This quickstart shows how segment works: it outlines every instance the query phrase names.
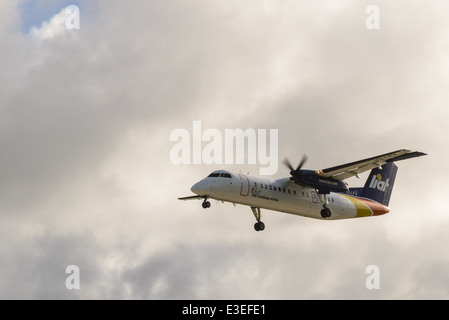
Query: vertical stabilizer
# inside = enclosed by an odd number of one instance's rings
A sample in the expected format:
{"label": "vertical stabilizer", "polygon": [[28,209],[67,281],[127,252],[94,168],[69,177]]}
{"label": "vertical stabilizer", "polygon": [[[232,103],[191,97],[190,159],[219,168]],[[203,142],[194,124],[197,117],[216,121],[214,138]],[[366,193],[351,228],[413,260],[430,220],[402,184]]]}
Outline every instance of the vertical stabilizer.
{"label": "vertical stabilizer", "polygon": [[372,170],[369,176],[361,193],[362,197],[370,199],[382,204],[388,207],[394,183],[398,168],[393,162],[389,162],[381,167],[383,169],[376,168]]}

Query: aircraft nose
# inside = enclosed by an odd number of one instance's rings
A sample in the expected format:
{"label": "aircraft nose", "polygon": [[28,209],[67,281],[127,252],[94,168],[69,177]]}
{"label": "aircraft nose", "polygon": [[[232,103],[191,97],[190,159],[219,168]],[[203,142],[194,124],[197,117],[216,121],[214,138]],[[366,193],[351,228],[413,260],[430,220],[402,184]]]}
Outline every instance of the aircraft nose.
{"label": "aircraft nose", "polygon": [[203,181],[203,180],[196,183],[191,187],[191,191],[196,194],[201,195],[207,195],[210,190],[210,186]]}
{"label": "aircraft nose", "polygon": [[191,191],[196,194],[198,194],[198,193],[200,189],[200,182],[195,183],[191,188]]}

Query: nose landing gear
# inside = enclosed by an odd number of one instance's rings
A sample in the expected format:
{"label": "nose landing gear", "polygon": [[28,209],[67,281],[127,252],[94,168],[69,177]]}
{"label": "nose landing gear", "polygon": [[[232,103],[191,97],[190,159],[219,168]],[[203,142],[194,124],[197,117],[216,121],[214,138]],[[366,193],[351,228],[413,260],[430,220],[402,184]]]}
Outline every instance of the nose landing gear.
{"label": "nose landing gear", "polygon": [[203,208],[206,209],[211,207],[211,203],[207,200],[207,197],[205,197],[203,202],[202,205]]}
{"label": "nose landing gear", "polygon": [[254,226],[254,229],[257,231],[263,231],[265,228],[265,224],[263,222],[259,221],[260,222],[256,222]]}

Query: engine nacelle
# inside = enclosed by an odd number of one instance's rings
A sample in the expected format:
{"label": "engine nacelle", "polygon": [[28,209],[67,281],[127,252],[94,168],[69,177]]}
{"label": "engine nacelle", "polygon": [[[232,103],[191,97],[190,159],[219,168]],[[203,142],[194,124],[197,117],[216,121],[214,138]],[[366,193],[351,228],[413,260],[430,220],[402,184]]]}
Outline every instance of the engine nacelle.
{"label": "engine nacelle", "polygon": [[292,173],[292,178],[297,184],[311,188],[318,189],[320,193],[339,192],[346,192],[349,190],[348,186],[345,182],[330,178],[322,177],[316,174],[315,171],[309,170],[299,170],[299,172]]}

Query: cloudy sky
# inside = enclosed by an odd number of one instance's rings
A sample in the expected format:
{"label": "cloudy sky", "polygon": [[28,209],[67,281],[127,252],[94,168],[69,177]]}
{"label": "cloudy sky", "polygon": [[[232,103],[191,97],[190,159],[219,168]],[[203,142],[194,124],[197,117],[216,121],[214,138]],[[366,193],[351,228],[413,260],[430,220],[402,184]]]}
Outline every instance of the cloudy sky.
{"label": "cloudy sky", "polygon": [[[0,249],[0,298],[5,299],[348,299],[449,299],[449,211],[446,207],[449,176],[446,166],[449,128],[449,26],[447,1],[370,1],[208,0],[126,1],[110,0],[0,0]],[[279,129],[279,163],[285,156],[295,163],[307,152],[307,168],[320,169],[403,148],[427,152],[429,156],[398,163],[399,169],[388,215],[374,218],[328,222],[263,210],[264,232],[253,231],[254,217],[248,207],[212,202],[212,208],[205,212],[198,201],[180,202],[176,197],[191,195],[189,186],[218,167],[257,174],[261,165],[175,165],[170,160],[170,132],[181,127],[192,132],[192,123],[200,120],[203,129]],[[365,285],[368,265],[380,267],[380,290],[368,290]],[[69,264],[80,268],[80,290],[68,290],[65,285]],[[66,6],[77,5],[80,9],[80,29],[68,30]],[[378,6],[380,29],[367,30],[367,6]],[[281,166],[273,178],[287,177],[289,171]],[[349,181],[354,185],[363,185],[365,176]]]}

